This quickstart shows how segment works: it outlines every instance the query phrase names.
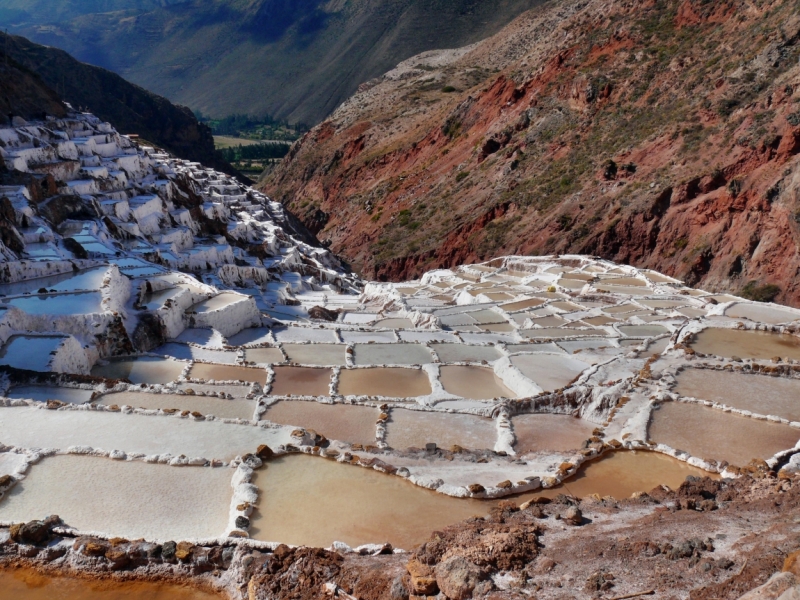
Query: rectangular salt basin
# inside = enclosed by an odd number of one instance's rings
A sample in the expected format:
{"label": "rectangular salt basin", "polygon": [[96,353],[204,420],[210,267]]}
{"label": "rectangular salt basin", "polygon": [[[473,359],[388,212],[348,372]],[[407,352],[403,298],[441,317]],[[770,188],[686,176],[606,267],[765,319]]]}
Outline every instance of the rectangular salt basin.
{"label": "rectangular salt basin", "polygon": [[171,359],[150,357],[139,357],[139,358],[111,361],[106,365],[95,365],[91,371],[92,375],[109,379],[126,379],[136,384],[146,383],[151,384],[162,384],[171,382],[179,378],[187,363],[175,361]]}
{"label": "rectangular salt basin", "polygon": [[228,424],[218,421],[196,421],[177,417],[124,414],[101,411],[51,411],[33,407],[2,407],[0,411],[0,438],[4,444],[27,448],[46,448],[67,449],[73,446],[82,446],[150,455],[171,454],[229,461],[239,455],[255,451],[260,444],[275,445],[289,443],[288,433],[247,425]]}
{"label": "rectangular salt basin", "polygon": [[200,379],[220,381],[242,381],[262,384],[262,386],[266,384],[267,374],[264,369],[252,368],[237,366],[228,366],[200,363],[195,363],[192,367],[189,373],[189,379]]}
{"label": "rectangular salt basin", "polygon": [[[414,485],[398,477],[384,474],[374,470],[335,462],[320,457],[298,456],[281,457],[271,461],[255,473],[254,482],[262,491],[257,510],[251,517],[251,537],[260,540],[327,548],[335,541],[341,541],[354,547],[361,544],[391,542],[395,547],[409,550],[430,538],[431,532],[470,517],[487,515],[496,502],[452,498]],[[326,509],[320,510],[321,498]]]}
{"label": "rectangular salt basin", "polygon": [[257,344],[270,343],[273,341],[271,329],[263,327],[245,329],[238,333],[228,338],[228,343],[232,346],[242,346],[252,344]]}
{"label": "rectangular salt basin", "polygon": [[574,358],[562,355],[544,354],[524,354],[511,357],[512,364],[520,370],[523,375],[538,385],[545,391],[553,391],[568,385],[590,365]]}
{"label": "rectangular salt basin", "polygon": [[420,369],[382,368],[353,369],[341,370],[338,388],[338,393],[345,396],[380,396],[402,398],[409,398],[428,395],[432,393],[430,381],[426,372]]}
{"label": "rectangular salt basin", "polygon": [[61,315],[92,314],[102,312],[101,303],[102,295],[98,292],[79,292],[81,293],[53,295],[30,296],[15,298],[2,302],[6,306],[13,306],[31,315]]}
{"label": "rectangular salt basin", "polygon": [[85,270],[76,273],[71,271],[67,273],[23,281],[22,282],[5,284],[0,285],[0,295],[12,296],[35,292],[42,288],[63,292],[83,290],[96,290],[100,288],[109,267],[104,266]]}
{"label": "rectangular salt basin", "polygon": [[736,356],[741,358],[770,359],[776,356],[800,360],[800,337],[788,334],[782,334],[759,331],[742,330],[718,328],[707,328],[699,333],[691,343],[691,348],[700,353],[731,357]]}
{"label": "rectangular salt basin", "polygon": [[15,335],[10,337],[0,352],[0,363],[15,368],[42,372],[49,371],[49,364],[52,358],[50,353],[58,349],[67,338],[60,336],[25,336]]}
{"label": "rectangular salt basin", "polygon": [[431,346],[438,356],[441,362],[445,363],[458,362],[479,362],[484,361],[491,362],[497,360],[504,355],[494,346],[474,346],[462,344],[436,344]]}
{"label": "rectangular salt basin", "polygon": [[750,411],[758,414],[779,416],[790,421],[800,421],[800,380],[780,377],[724,371],[687,368],[677,375],[677,386],[673,391],[684,396],[694,397],[717,402],[731,407]]}
{"label": "rectangular salt basin", "polygon": [[464,414],[392,409],[386,431],[386,443],[392,448],[400,450],[412,447],[424,448],[427,443],[435,443],[442,448],[449,448],[455,444],[468,449],[493,449],[497,439],[496,427],[493,419]]}
{"label": "rectangular salt basin", "polygon": [[501,305],[500,308],[508,312],[512,312],[532,308],[539,306],[544,303],[544,300],[537,298],[530,299],[522,300],[515,302]]}
{"label": "rectangular salt basin", "polygon": [[433,362],[432,356],[426,347],[418,344],[394,343],[396,344],[370,344],[354,345],[354,364],[359,365],[387,364],[392,365],[403,365],[428,364]]}
{"label": "rectangular salt basin", "polygon": [[158,541],[193,538],[211,538],[223,536],[227,527],[232,493],[231,481],[233,470],[228,468],[177,467],[133,461],[115,461],[105,458],[69,455],[46,458],[30,469],[26,478],[15,486],[0,503],[0,520],[22,522],[57,514],[70,526],[84,532],[95,532],[132,539],[141,538]]}
{"label": "rectangular salt basin", "polygon": [[10,389],[6,397],[17,399],[27,399],[45,402],[49,400],[56,400],[71,404],[82,404],[90,401],[93,391],[89,390],[74,388],[47,386],[30,385],[28,386],[17,386]]}
{"label": "rectangular salt basin", "polygon": [[555,339],[575,337],[600,336],[606,335],[605,331],[596,329],[584,330],[580,330],[565,328],[544,328],[540,329],[520,330],[520,336],[530,339]]}
{"label": "rectangular salt basin", "polygon": [[187,312],[205,313],[221,309],[234,303],[241,301],[246,300],[247,296],[229,292],[223,292],[216,296],[207,300],[198,303],[190,307]]}
{"label": "rectangular salt basin", "polygon": [[491,368],[474,366],[441,366],[440,373],[440,380],[444,388],[448,393],[468,399],[481,400],[488,400],[501,397],[510,398],[518,397],[513,391],[506,387],[502,380],[494,372]]}
{"label": "rectangular salt basin", "polygon": [[260,348],[250,348],[245,350],[244,355],[244,360],[247,362],[253,362],[259,364],[277,364],[285,362],[285,357],[279,348],[265,347]]}
{"label": "rectangular salt basin", "polygon": [[328,329],[316,329],[301,327],[285,327],[279,328],[277,327],[272,330],[278,342],[321,342],[334,343],[338,341],[335,331]]}
{"label": "rectangular salt basin", "polygon": [[373,326],[377,328],[406,329],[413,329],[414,327],[413,323],[409,319],[403,318],[388,318],[376,322]]}
{"label": "rectangular salt basin", "polygon": [[618,330],[624,335],[628,337],[653,337],[670,332],[668,328],[658,325],[624,325],[618,326]]}
{"label": "rectangular salt basin", "polygon": [[114,405],[148,409],[177,409],[181,411],[198,412],[203,415],[212,415],[222,418],[253,420],[256,405],[254,401],[238,399],[223,399],[210,396],[203,396],[183,394],[161,394],[137,392],[122,392],[103,395],[96,403],[108,406]]}
{"label": "rectangular salt basin", "polygon": [[725,311],[725,315],[736,318],[745,318],[753,321],[774,324],[788,323],[800,319],[800,312],[785,308],[772,305],[739,303],[734,305]]}
{"label": "rectangular salt basin", "polygon": [[202,348],[186,344],[176,343],[168,343],[152,351],[155,354],[160,354],[183,360],[201,360],[225,364],[235,364],[237,360],[237,352]]}
{"label": "rectangular salt basin", "polygon": [[590,438],[595,425],[582,419],[576,418],[570,415],[540,413],[542,414],[525,414],[517,415],[512,418],[512,424],[516,440],[514,447],[518,454],[550,451],[565,452],[582,448],[584,441]]}
{"label": "rectangular salt basin", "polygon": [[367,343],[371,342],[378,343],[384,342],[389,343],[398,341],[395,335],[392,331],[376,332],[342,331],[340,333],[342,340],[346,343]]}
{"label": "rectangular salt basin", "polygon": [[454,334],[436,331],[400,331],[399,334],[402,342],[426,342],[430,341],[455,343],[459,340]]}
{"label": "rectangular salt basin", "polygon": [[530,353],[561,353],[564,351],[559,346],[551,342],[544,343],[514,344],[507,345],[506,348],[510,354],[523,352]]}
{"label": "rectangular salt basin", "polygon": [[653,412],[647,436],[652,442],[665,444],[673,448],[683,450],[694,456],[706,459],[724,460],[738,466],[747,465],[753,458],[768,459],[778,452],[794,447],[800,437],[800,431],[789,426],[740,416],[694,403],[667,402]]}
{"label": "rectangular salt basin", "polygon": [[346,366],[346,346],[334,344],[283,344],[283,349],[289,358],[289,362],[306,365],[323,366]]}
{"label": "rectangular salt basin", "polygon": [[310,401],[281,401],[270,406],[262,418],[271,422],[314,430],[331,440],[368,445],[374,445],[376,441],[376,423],[381,411],[370,407],[338,404],[331,405]]}
{"label": "rectangular salt basin", "polygon": [[330,396],[331,369],[305,367],[279,366],[274,368],[275,378],[270,391],[270,395],[287,396],[291,395],[302,396]]}

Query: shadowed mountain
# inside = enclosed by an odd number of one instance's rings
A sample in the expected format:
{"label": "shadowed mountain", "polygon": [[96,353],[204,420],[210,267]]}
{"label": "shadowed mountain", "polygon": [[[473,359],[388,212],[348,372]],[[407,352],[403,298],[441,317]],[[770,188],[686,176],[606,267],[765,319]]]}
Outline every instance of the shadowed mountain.
{"label": "shadowed mountain", "polygon": [[[60,97],[78,109],[86,109],[112,124],[122,133],[137,134],[142,138],[164,148],[178,157],[199,162],[231,174],[236,174],[232,167],[218,156],[210,129],[199,122],[189,108],[174,105],[169,100],[130,83],[110,71],[79,62],[64,51],[35,44],[22,37],[0,35],[0,51],[7,47],[10,57],[30,75],[35,74]],[[24,102],[12,102],[11,106],[25,106]]]}
{"label": "shadowed mountain", "polygon": [[81,60],[110,69],[136,83],[209,115],[222,116],[235,113],[268,114],[294,122],[318,123],[363,83],[411,56],[430,49],[456,47],[480,41],[543,0],[379,0],[271,0],[185,0],[181,2],[150,0],[95,0],[83,6],[78,1],[0,0],[0,24],[35,41],[64,49]]}

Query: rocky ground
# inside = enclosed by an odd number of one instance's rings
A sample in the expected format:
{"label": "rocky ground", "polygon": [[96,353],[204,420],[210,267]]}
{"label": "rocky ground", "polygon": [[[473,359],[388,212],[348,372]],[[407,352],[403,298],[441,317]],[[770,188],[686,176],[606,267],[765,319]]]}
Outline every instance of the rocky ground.
{"label": "rocky ground", "polygon": [[345,554],[318,549],[283,546],[251,548],[246,541],[233,539],[224,547],[171,542],[160,545],[119,539],[71,538],[55,518],[0,531],[0,562],[4,567],[31,566],[44,571],[115,580],[146,579],[185,582],[250,600],[338,598],[380,599],[433,597],[460,600],[466,598],[591,598],[736,599],[769,581],[768,587],[746,597],[793,600],[800,584],[796,550],[800,547],[800,478],[767,470],[764,466],[737,480],[688,479],[678,490],[659,488],[624,501],[595,497],[581,499],[565,496],[539,503],[504,502],[485,518],[475,518],[431,534],[430,540],[411,553],[392,554],[390,546]]}
{"label": "rocky ground", "polygon": [[650,267],[709,289],[738,291],[797,304],[800,292],[795,276],[798,266],[798,152],[800,148],[799,10],[796,0],[748,1],[669,0],[665,1],[571,0],[550,2],[521,16],[497,35],[465,50],[422,54],[368,84],[295,146],[286,161],[261,184],[366,276],[394,280],[410,278],[434,267],[454,265],[506,253],[588,253],[630,264]]}

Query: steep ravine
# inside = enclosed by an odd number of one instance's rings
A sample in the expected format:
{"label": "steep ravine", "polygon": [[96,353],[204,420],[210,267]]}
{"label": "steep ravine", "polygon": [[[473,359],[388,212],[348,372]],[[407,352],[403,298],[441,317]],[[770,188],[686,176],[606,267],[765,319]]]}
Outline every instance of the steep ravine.
{"label": "steep ravine", "polygon": [[621,0],[566,0],[533,9],[484,42],[463,50],[422,54],[367,85],[295,146],[286,162],[267,179],[262,187],[301,217],[305,224],[366,276],[391,281],[417,276],[426,270],[509,253],[586,253],[654,269],[685,279],[691,285],[771,297],[785,303],[800,305],[798,237],[800,217],[800,21],[797,0],[747,1],[668,0],[632,3]]}

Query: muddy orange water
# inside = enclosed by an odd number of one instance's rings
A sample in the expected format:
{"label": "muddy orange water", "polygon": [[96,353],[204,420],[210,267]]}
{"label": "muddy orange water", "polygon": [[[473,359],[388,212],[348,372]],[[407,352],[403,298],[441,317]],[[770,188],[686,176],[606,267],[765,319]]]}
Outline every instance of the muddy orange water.
{"label": "muddy orange water", "polygon": [[788,334],[771,333],[762,331],[742,330],[719,328],[707,328],[699,333],[691,344],[692,348],[698,352],[723,356],[738,356],[742,358],[769,359],[776,356],[798,360],[800,356],[800,337]]}
{"label": "muddy orange water", "polygon": [[0,570],[0,600],[222,600],[223,596],[211,594],[194,588],[164,584],[137,582],[86,581],[77,578],[61,577],[48,577],[26,569]]}
{"label": "muddy orange water", "polygon": [[[353,546],[368,543],[390,542],[398,548],[410,549],[427,540],[433,531],[473,516],[487,515],[498,501],[453,498],[416,486],[398,477],[317,457],[290,455],[271,461],[256,473],[254,482],[261,490],[258,510],[253,514],[251,534],[255,539],[327,547],[334,541],[342,541]],[[595,493],[622,499],[638,491],[649,491],[663,483],[676,490],[688,475],[703,476],[706,472],[664,455],[648,452],[621,451],[590,463],[564,485],[535,493],[521,495],[509,499],[521,503],[538,496],[553,497],[559,494],[570,493],[580,497]]]}

